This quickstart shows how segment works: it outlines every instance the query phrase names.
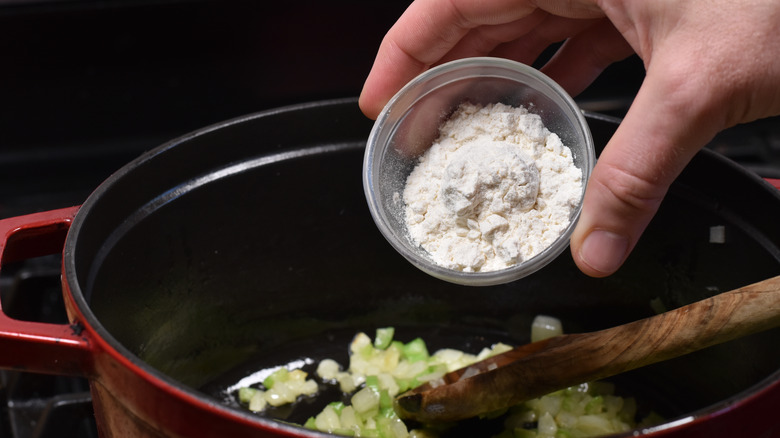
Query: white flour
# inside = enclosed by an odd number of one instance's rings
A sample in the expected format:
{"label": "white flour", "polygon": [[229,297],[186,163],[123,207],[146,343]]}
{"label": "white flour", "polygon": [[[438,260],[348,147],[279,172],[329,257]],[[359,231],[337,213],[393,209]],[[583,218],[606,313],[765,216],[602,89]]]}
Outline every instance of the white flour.
{"label": "white flour", "polygon": [[574,165],[570,149],[563,145],[559,137],[543,126],[541,118],[522,107],[517,108],[501,104],[482,106],[463,104],[441,128],[439,137],[421,158],[407,180],[403,195],[407,227],[414,242],[429,252],[436,263],[442,266],[461,271],[491,271],[506,268],[533,257],[551,244],[569,225],[571,213],[578,205],[582,188],[582,172]]}

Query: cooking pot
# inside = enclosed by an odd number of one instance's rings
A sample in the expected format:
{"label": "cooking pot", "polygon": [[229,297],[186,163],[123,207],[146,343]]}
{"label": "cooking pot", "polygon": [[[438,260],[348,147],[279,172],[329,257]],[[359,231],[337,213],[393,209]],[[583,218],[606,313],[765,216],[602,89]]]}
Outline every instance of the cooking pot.
{"label": "cooking pot", "polygon": [[[396,326],[398,336],[423,336],[431,349],[447,346],[473,350],[497,340],[518,344],[528,341],[531,319],[539,313],[560,317],[567,332],[601,329],[651,315],[658,307],[672,308],[780,273],[780,194],[770,184],[715,153],[703,149],[681,175],[625,266],[615,275],[600,280],[581,275],[567,252],[539,272],[510,284],[480,288],[460,286],[434,279],[411,266],[387,244],[370,218],[361,186],[362,155],[371,122],[362,116],[353,98],[302,105],[254,114],[208,127],[160,146],[118,170],[80,206],[2,220],[2,264],[62,251],[62,287],[70,323],[62,325],[17,321],[0,314],[0,367],[25,371],[86,376],[90,381],[98,428],[102,437],[222,437],[319,436],[323,435],[249,412],[237,405],[231,391],[238,380],[260,369],[293,362],[307,366],[327,356],[346,363],[347,342],[358,331],[372,332],[378,326]],[[774,437],[780,434],[776,411],[780,403],[780,351],[776,329],[618,376],[617,385],[669,420],[664,425],[623,435],[657,437]],[[617,120],[592,114],[587,116],[597,145],[602,148],[617,126]],[[271,414],[297,422],[317,400]]]}

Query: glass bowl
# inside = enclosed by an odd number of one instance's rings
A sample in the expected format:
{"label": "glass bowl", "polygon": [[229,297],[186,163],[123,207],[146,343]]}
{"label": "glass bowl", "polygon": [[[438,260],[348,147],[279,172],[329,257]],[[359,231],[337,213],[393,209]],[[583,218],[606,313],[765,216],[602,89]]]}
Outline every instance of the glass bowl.
{"label": "glass bowl", "polygon": [[[363,167],[363,184],[370,212],[381,233],[398,252],[416,267],[437,278],[457,284],[476,286],[486,286],[511,282],[531,274],[549,263],[568,247],[569,239],[579,217],[585,188],[596,159],[592,137],[584,115],[571,97],[555,82],[537,70],[524,64],[501,58],[477,57],[453,61],[430,69],[409,82],[390,100],[378,117],[368,138]],[[512,106],[522,106],[541,117],[543,123],[551,132],[556,133],[572,153],[574,163],[582,172],[582,190],[578,205],[571,213],[569,226],[552,244],[535,256],[507,268],[493,271],[465,272],[441,266],[435,263],[428,252],[413,242],[405,222],[405,204],[402,197],[407,178],[417,164],[419,157],[438,136],[439,127],[462,102],[480,104],[501,103]]]}

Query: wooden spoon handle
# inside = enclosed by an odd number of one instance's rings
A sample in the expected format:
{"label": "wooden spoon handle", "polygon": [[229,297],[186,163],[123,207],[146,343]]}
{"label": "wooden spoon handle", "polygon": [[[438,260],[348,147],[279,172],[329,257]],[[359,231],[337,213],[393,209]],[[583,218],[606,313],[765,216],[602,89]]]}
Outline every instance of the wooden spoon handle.
{"label": "wooden spoon handle", "polygon": [[562,346],[578,356],[577,350],[587,348],[592,352],[589,356],[591,366],[587,363],[581,364],[593,370],[587,375],[601,378],[672,358],[754,333],[780,326],[780,275],[767,280],[724,293],[648,318],[624,325],[572,338],[567,346]]}
{"label": "wooden spoon handle", "polygon": [[425,422],[454,421],[505,408],[529,399],[577,384],[598,380],[754,333],[780,326],[780,276],[766,280],[725,293],[652,317],[597,332],[565,335],[549,339],[533,348],[522,346],[492,361],[492,365],[476,364],[474,368],[482,372],[466,379],[449,379],[448,384],[436,388],[426,387],[398,397],[396,409],[401,417]]}

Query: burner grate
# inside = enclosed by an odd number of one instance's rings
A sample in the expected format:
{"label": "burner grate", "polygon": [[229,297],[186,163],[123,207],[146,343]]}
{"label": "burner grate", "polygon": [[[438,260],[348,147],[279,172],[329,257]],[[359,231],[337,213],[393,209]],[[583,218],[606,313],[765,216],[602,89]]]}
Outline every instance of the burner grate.
{"label": "burner grate", "polygon": [[[0,438],[59,438],[63,437],[84,438],[94,438],[98,436],[88,383],[84,378],[49,375],[0,370]],[[5,265],[0,275],[0,295],[5,313],[10,317],[22,320],[52,323],[67,323],[60,283],[60,256],[54,255],[27,260],[23,262]]]}

